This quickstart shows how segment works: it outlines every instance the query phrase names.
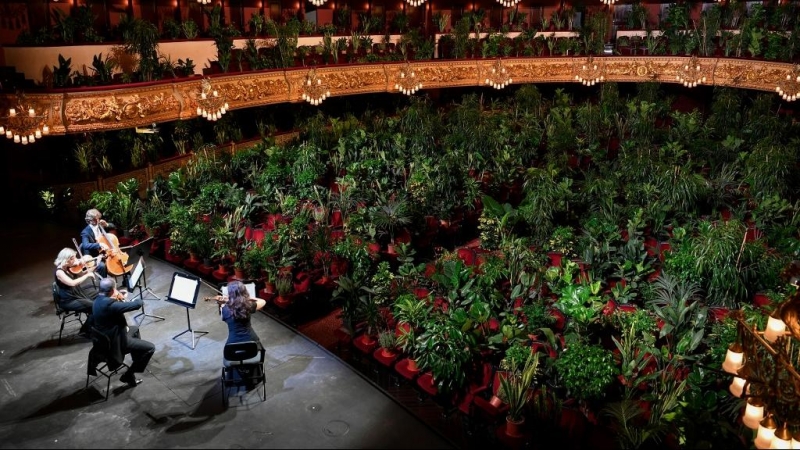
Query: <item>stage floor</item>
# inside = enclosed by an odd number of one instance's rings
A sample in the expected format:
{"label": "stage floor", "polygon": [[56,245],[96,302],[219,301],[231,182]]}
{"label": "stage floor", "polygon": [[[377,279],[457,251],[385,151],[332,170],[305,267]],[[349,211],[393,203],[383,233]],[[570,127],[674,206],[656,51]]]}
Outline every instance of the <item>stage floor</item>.
{"label": "stage floor", "polygon": [[452,443],[334,355],[297,332],[263,314],[255,314],[252,323],[266,349],[267,399],[261,402],[261,388],[231,399],[228,408],[223,407],[220,378],[222,350],[228,330],[221,320],[215,303],[201,300],[215,293],[207,286],[201,285],[197,307],[189,310],[192,329],[209,333],[196,336],[196,346],[193,350],[191,333],[175,336],[188,329],[186,308],[164,301],[174,273],[182,269],[146,255],[149,245],[127,251],[133,264],[144,258],[147,286],[162,299],[145,300],[146,313],[165,317],[163,321],[128,313],[128,322],[140,325],[142,337],[154,343],[157,348],[140,385],[132,389],[112,377],[109,399],[104,401],[106,380],[102,376],[85,391],[87,358],[92,342],[77,335],[79,323],[66,324],[62,344],[58,345],[59,324],[52,301],[53,261],[61,247],[73,247],[71,238],[78,238],[81,222],[65,227],[42,223],[19,223],[1,228],[0,235],[6,250],[0,264],[0,448],[453,448]]}

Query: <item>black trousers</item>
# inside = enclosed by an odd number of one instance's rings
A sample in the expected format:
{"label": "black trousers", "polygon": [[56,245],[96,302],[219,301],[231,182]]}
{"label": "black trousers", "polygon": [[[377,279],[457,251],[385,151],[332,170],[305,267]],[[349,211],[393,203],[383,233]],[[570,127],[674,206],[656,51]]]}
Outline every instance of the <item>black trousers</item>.
{"label": "black trousers", "polygon": [[155,351],[155,347],[153,343],[140,338],[139,327],[135,326],[129,326],[127,338],[127,346],[125,350],[126,352],[131,354],[132,362],[129,372],[140,373],[144,371]]}

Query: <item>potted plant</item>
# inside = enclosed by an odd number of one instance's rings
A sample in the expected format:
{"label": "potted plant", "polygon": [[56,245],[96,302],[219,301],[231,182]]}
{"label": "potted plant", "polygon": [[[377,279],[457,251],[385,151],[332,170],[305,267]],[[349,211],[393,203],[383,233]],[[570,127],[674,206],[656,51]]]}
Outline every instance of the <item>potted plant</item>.
{"label": "potted plant", "polygon": [[506,434],[510,436],[517,436],[521,435],[519,428],[524,422],[524,409],[531,397],[531,389],[538,371],[539,363],[539,353],[530,351],[522,365],[514,358],[505,357],[501,362],[501,368],[507,370],[506,375],[500,378],[501,386],[499,392],[501,398],[509,407],[506,419],[507,423]]}
{"label": "potted plant", "polygon": [[397,339],[395,333],[388,330],[384,330],[379,333],[378,338],[378,343],[382,350],[382,355],[387,358],[393,358],[396,354],[396,348],[395,348]]}
{"label": "potted plant", "polygon": [[392,196],[374,212],[372,219],[376,227],[389,235],[390,242],[388,248],[388,253],[394,253],[395,237],[396,228],[411,224],[411,215],[409,210],[407,201],[402,197]]}

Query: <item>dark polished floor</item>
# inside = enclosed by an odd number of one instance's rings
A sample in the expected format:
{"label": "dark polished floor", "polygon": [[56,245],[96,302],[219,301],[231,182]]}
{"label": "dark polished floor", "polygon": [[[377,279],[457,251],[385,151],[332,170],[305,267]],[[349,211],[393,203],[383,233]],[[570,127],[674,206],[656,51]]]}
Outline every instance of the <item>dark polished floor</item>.
{"label": "dark polished floor", "polygon": [[[50,289],[53,278],[53,261],[60,248],[71,246],[82,224],[72,223],[61,226],[40,222],[28,223],[15,222],[0,229],[0,235],[6,251],[0,265],[0,448],[453,448],[453,443],[328,350],[263,314],[254,315],[254,327],[267,349],[267,399],[262,402],[256,390],[231,399],[229,408],[222,404],[220,380],[221,353],[228,332],[213,303],[201,299],[214,293],[208,286],[201,286],[197,308],[187,309],[161,299],[167,295],[174,272],[182,270],[143,253],[147,285],[158,298],[145,292],[146,313],[165,317],[164,321],[128,313],[129,324],[140,324],[142,337],[154,343],[157,349],[140,386],[129,388],[113,377],[108,400],[104,401],[105,380],[100,379],[84,390],[90,341],[77,336],[78,323],[65,326],[63,343],[58,344],[59,322],[56,317]],[[191,332],[176,336],[190,327],[209,334],[197,335],[196,346],[193,350]],[[136,248],[127,252],[134,264],[140,259]]]}

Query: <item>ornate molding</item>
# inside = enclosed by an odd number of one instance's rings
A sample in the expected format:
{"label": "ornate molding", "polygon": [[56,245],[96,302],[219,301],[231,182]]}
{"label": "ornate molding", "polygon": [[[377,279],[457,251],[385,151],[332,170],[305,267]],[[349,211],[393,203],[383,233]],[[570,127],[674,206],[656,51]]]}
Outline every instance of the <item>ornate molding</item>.
{"label": "ornate molding", "polygon": [[[58,93],[27,93],[28,99],[43,109],[48,108],[51,134],[113,130],[196,117],[200,77],[154,83],[122,85],[91,90],[82,89]],[[302,101],[300,86],[310,67],[214,76],[214,85],[225,95],[231,110],[282,103]],[[697,58],[709,85],[774,92],[777,85],[793,69],[793,64],[753,60],[721,58]],[[405,63],[389,63],[315,67],[317,72],[327,83],[332,97],[380,92],[397,93],[393,83]],[[677,83],[676,76],[688,60],[689,56],[600,57],[594,59],[604,67],[605,80],[609,82],[647,82]],[[485,75],[496,59],[471,59],[467,60],[426,60],[412,61],[416,75],[426,89],[485,85]],[[535,58],[503,58],[503,64],[514,84],[533,83],[575,83],[575,68],[586,56],[573,57]],[[0,96],[0,102],[10,100],[10,95]]]}

